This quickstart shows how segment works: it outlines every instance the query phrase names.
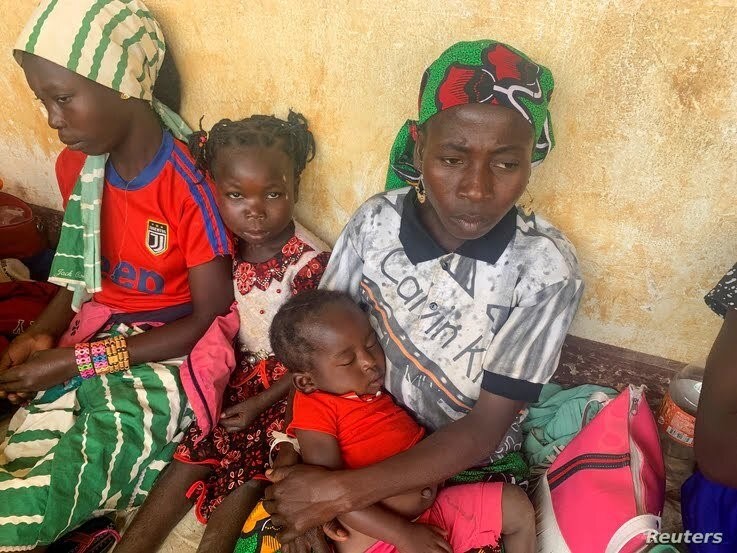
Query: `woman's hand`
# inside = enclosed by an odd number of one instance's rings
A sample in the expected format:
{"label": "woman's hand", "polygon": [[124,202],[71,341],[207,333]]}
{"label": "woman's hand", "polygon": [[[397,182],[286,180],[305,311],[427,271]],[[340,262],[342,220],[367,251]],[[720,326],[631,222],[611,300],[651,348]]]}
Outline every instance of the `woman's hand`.
{"label": "woman's hand", "polygon": [[[286,553],[330,553],[332,550],[325,538],[326,535],[335,541],[345,541],[348,537],[348,533],[340,524],[336,519],[319,528],[313,528],[289,543],[282,544],[281,552]],[[279,444],[279,451],[276,459],[273,464],[273,468],[288,467],[296,465],[300,460],[299,456],[291,443],[286,442]]]}
{"label": "woman's hand", "polygon": [[47,349],[31,353],[24,362],[12,366],[0,372],[0,391],[7,393],[30,392],[36,392],[50,388],[65,381],[78,374],[74,356],[74,350],[70,348],[59,348],[55,349]]}
{"label": "woman's hand", "polygon": [[221,416],[220,423],[227,431],[231,432],[243,430],[252,424],[261,414],[264,410],[257,396],[243,401],[224,410]]}
{"label": "woman's hand", "polygon": [[454,553],[446,538],[447,532],[435,526],[418,523],[412,523],[406,532],[402,537],[401,543],[395,544],[400,553]]}
{"label": "woman's hand", "polygon": [[340,471],[330,471],[321,467],[306,465],[295,465],[295,466],[275,469],[266,473],[274,484],[265,490],[264,508],[272,515],[274,525],[284,527],[278,539],[283,543],[288,543],[310,530],[333,520],[340,514],[351,510],[348,500],[348,493],[339,479]]}
{"label": "woman's hand", "polygon": [[[2,377],[2,373],[11,368],[22,364],[30,358],[34,353],[53,348],[55,344],[55,338],[49,334],[36,332],[31,329],[20,335],[12,341],[0,358],[0,380]],[[12,403],[19,403],[31,397],[33,393],[7,393],[0,385],[0,398],[6,398]]]}

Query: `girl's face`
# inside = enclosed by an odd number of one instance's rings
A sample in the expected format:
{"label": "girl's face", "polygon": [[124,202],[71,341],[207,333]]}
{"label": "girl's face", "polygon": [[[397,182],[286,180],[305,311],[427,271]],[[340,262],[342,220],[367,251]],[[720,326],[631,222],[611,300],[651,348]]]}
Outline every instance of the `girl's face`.
{"label": "girl's face", "polygon": [[83,77],[50,61],[24,52],[22,64],[28,84],[36,96],[43,104],[47,113],[49,127],[57,131],[60,140],[72,150],[77,150],[89,155],[99,155],[114,151],[127,135],[132,117],[132,103],[139,100],[123,100],[118,92]]}
{"label": "girl's face", "polygon": [[217,201],[222,218],[229,229],[240,238],[250,244],[259,246],[274,243],[280,248],[289,238],[295,205],[296,183],[292,159],[277,146],[272,147],[248,146],[229,146],[218,152],[213,169],[213,176],[217,189]]}
{"label": "girl's face", "polygon": [[377,393],[383,385],[386,368],[384,352],[366,314],[354,305],[347,305],[342,302],[326,306],[317,319],[310,322],[310,327],[304,331],[315,350],[310,356],[311,369],[303,372],[295,371],[294,381],[297,388],[306,393],[317,390],[338,395],[353,393],[360,395]]}
{"label": "girl's face", "polygon": [[504,107],[485,104],[469,104],[448,109],[433,116],[419,133],[415,151],[415,164],[422,172],[427,198],[420,208],[420,217],[430,233],[440,245],[450,251],[457,249],[465,241],[477,239],[489,232],[513,206],[523,193],[530,176],[533,141],[532,127],[518,112]]}

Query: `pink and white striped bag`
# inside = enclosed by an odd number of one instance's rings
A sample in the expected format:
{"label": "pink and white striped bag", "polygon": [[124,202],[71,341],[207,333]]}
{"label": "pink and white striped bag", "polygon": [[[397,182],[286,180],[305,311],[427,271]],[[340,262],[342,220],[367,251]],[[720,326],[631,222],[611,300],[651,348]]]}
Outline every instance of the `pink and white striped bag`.
{"label": "pink and white striped bag", "polygon": [[659,531],[664,499],[665,475],[663,459],[655,420],[644,398],[644,387],[629,386],[615,399],[606,402],[602,409],[561,452],[541,479],[533,495],[537,513],[538,553],[634,553],[644,549],[648,532]]}

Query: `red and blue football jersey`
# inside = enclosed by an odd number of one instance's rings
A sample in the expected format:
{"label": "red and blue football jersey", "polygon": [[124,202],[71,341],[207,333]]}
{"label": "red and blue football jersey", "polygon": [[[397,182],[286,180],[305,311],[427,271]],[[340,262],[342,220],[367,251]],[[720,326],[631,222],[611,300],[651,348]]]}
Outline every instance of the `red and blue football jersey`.
{"label": "red and blue football jersey", "polygon": [[[187,270],[217,257],[231,254],[230,239],[218,212],[211,182],[196,167],[185,145],[164,131],[162,144],[154,159],[139,175],[129,182],[123,180],[109,161],[106,168],[101,217],[102,292],[95,294],[95,300],[111,307],[129,312],[146,311],[187,303],[191,300]],[[86,158],[85,154],[64,149],[58,157],[56,165],[57,178],[65,206]]]}

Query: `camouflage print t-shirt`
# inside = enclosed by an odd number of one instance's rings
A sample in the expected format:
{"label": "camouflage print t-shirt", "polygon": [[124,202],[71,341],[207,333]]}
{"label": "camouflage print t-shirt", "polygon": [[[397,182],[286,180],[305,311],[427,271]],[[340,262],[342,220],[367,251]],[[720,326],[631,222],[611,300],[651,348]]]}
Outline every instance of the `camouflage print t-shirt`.
{"label": "camouflage print t-shirt", "polygon": [[513,208],[487,235],[466,243],[450,254],[435,242],[418,219],[415,190],[406,188],[376,195],[360,207],[343,230],[321,282],[321,287],[348,291],[356,300],[366,305],[387,357],[386,389],[431,431],[465,415],[474,405],[482,389],[512,399],[536,402],[542,387],[554,374],[564,339],[580,301],[583,285],[573,247],[559,231],[538,216],[524,217]]}

